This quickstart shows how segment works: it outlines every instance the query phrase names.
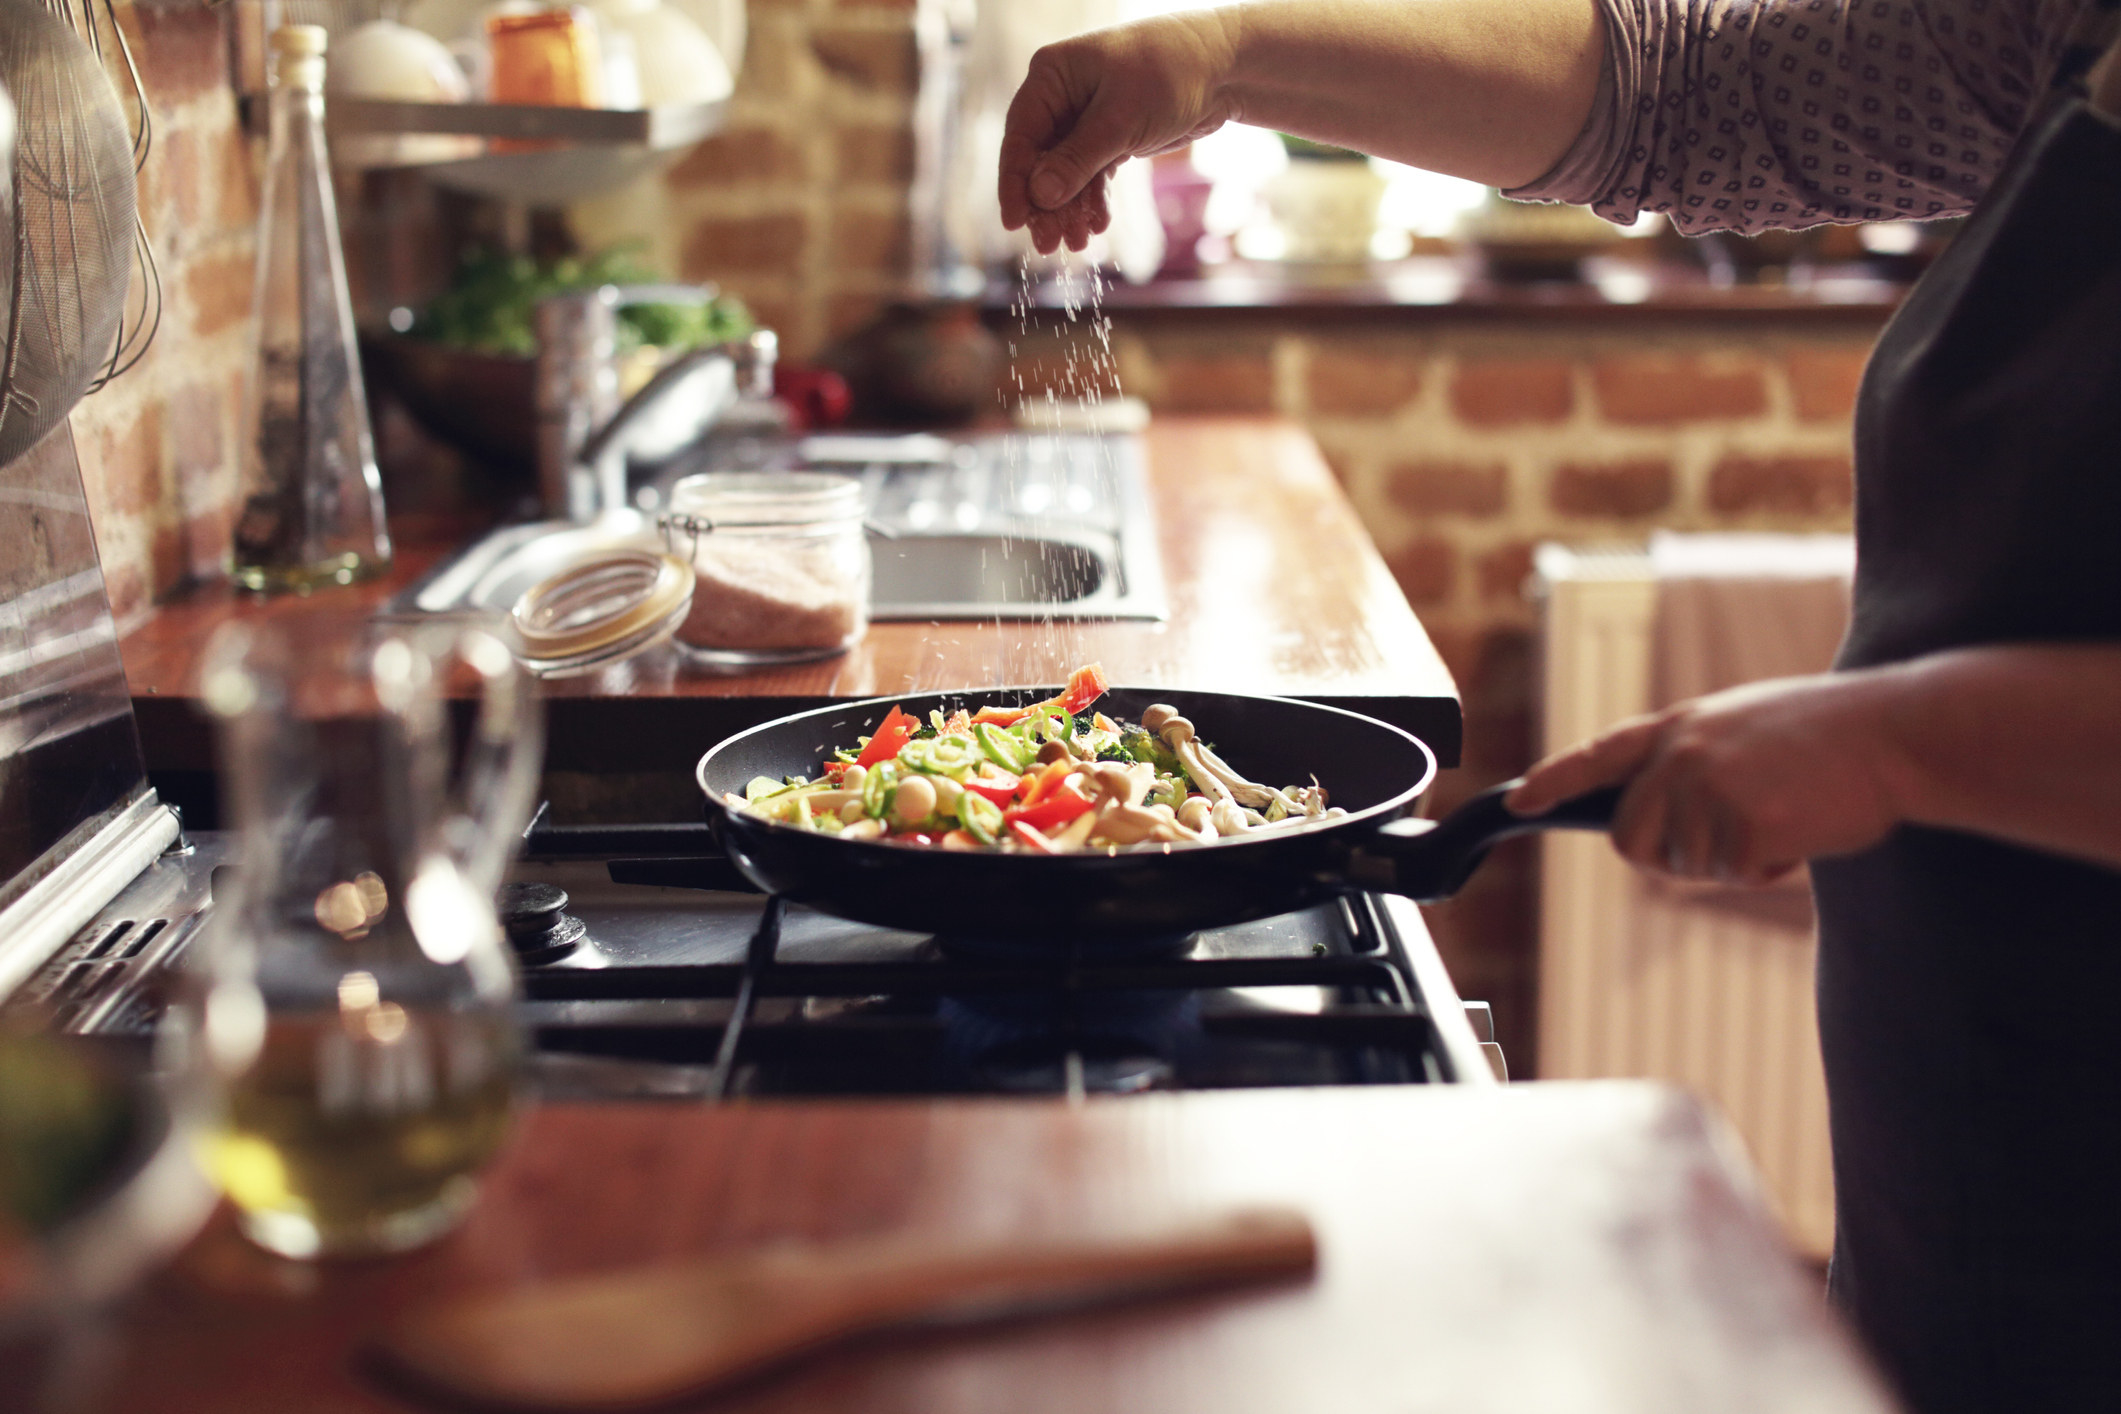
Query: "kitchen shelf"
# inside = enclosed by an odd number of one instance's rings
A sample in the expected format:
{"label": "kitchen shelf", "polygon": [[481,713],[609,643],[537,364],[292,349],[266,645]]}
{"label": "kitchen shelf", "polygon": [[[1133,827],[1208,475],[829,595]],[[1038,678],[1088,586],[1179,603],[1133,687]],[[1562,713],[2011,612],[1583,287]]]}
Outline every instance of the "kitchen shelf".
{"label": "kitchen shelf", "polygon": [[585,145],[644,147],[656,151],[688,146],[721,129],[728,105],[722,101],[631,110],[482,103],[422,103],[332,96],[327,103],[328,123],[332,134],[452,135],[518,141],[548,141]]}
{"label": "kitchen shelf", "polygon": [[336,164],[362,170],[414,170],[447,187],[534,206],[553,206],[590,198],[625,184],[720,129],[727,118],[727,101],[633,109],[610,109],[479,103],[419,103],[332,95],[326,102],[327,123]]}

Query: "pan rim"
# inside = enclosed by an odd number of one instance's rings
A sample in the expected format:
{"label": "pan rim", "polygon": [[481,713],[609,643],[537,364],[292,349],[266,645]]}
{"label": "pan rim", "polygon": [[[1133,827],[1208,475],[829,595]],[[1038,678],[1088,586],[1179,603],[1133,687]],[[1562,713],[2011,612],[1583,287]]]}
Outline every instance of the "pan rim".
{"label": "pan rim", "polygon": [[[1415,746],[1425,766],[1414,784],[1376,804],[1326,822],[1203,843],[1168,842],[1164,850],[1086,851],[1060,855],[968,850],[952,857],[1007,862],[1005,868],[1029,867],[1047,871],[1065,867],[1082,871],[1119,866],[1157,856],[1188,856],[1204,851],[1222,852],[1342,830],[1365,821],[1395,819],[1433,784],[1440,769],[1435,753],[1424,740],[1395,725],[1342,707],[1290,697],[1161,686],[1145,687],[1122,683],[1109,685],[1107,692],[1194,693],[1290,706],[1349,719],[1390,733]],[[829,703],[754,725],[721,740],[702,754],[695,766],[694,779],[709,809],[732,821],[738,816],[707,784],[705,770],[716,755],[751,737],[772,731],[812,714],[882,708],[903,704],[908,698],[960,695],[969,698],[1058,692],[1060,688],[999,688],[931,689]],[[946,852],[885,841],[847,840],[746,813],[741,828],[775,830],[810,841],[828,842],[835,847],[896,857],[912,851],[924,857]]]}

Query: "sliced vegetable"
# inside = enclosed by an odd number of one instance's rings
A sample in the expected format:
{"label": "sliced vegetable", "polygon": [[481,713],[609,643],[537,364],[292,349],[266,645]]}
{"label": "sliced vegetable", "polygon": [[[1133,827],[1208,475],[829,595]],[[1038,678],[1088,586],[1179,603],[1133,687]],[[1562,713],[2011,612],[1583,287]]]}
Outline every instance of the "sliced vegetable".
{"label": "sliced vegetable", "polygon": [[981,745],[971,737],[944,735],[910,742],[898,753],[897,762],[902,769],[960,780],[969,775],[989,757]]}
{"label": "sliced vegetable", "polygon": [[989,759],[1012,773],[1021,774],[1030,766],[1035,756],[1035,748],[1023,739],[1013,736],[989,723],[974,723],[974,737]]}
{"label": "sliced vegetable", "polygon": [[888,813],[894,793],[895,773],[887,764],[881,764],[870,771],[862,786],[862,803],[864,812],[869,818],[881,820]]}
{"label": "sliced vegetable", "polygon": [[1021,821],[1011,822],[1008,828],[1011,836],[1032,848],[1034,851],[1045,854],[1057,854],[1061,852],[1037,829]]}
{"label": "sliced vegetable", "polygon": [[[1245,830],[1275,827],[1305,811],[1324,819],[1347,813],[1326,809],[1322,789],[1289,787],[1282,791],[1243,780],[1220,763],[1195,761],[1193,728],[1166,705],[1146,712],[1154,731],[1091,709],[1107,688],[1102,670],[1093,664],[1071,675],[1066,690],[1028,707],[925,712],[917,718],[896,704],[855,748],[828,752],[814,779],[757,777],[728,805],[774,822],[854,840],[878,840],[956,850],[979,849],[1059,854],[1091,849],[1163,848]],[[1195,785],[1221,796],[1218,781],[1245,795],[1213,801],[1193,793]]]}
{"label": "sliced vegetable", "polygon": [[1042,831],[1070,822],[1094,808],[1094,803],[1069,786],[1062,784],[1035,804],[1004,813],[1009,823],[1024,823]]}
{"label": "sliced vegetable", "polygon": [[1028,808],[1037,804],[1050,792],[1060,785],[1075,767],[1074,761],[1058,761],[1036,771],[1024,778],[1031,783],[1022,790],[1022,807]]}
{"label": "sliced vegetable", "polygon": [[1072,674],[1065,690],[1056,701],[1058,706],[1071,716],[1084,711],[1108,690],[1109,683],[1100,664],[1093,663],[1078,669]]}
{"label": "sliced vegetable", "polygon": [[963,830],[983,845],[993,845],[1006,824],[1002,808],[975,788],[967,791],[958,801],[958,817]]}
{"label": "sliced vegetable", "polygon": [[978,795],[999,806],[1008,805],[1015,800],[1022,784],[1020,778],[1013,776],[1003,778],[992,776],[973,776],[962,782],[966,792]]}
{"label": "sliced vegetable", "polygon": [[871,768],[879,763],[895,759],[910,739],[918,721],[895,704],[855,760],[855,764]]}

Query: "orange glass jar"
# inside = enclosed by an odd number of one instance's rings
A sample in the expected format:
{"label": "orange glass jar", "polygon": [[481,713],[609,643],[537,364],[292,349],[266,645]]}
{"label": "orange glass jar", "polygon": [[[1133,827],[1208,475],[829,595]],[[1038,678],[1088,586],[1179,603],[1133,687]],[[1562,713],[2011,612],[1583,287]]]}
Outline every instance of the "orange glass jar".
{"label": "orange glass jar", "polygon": [[583,8],[561,7],[529,13],[493,15],[486,22],[491,68],[490,97],[494,103],[572,107],[600,107],[603,101],[601,55],[594,18]]}

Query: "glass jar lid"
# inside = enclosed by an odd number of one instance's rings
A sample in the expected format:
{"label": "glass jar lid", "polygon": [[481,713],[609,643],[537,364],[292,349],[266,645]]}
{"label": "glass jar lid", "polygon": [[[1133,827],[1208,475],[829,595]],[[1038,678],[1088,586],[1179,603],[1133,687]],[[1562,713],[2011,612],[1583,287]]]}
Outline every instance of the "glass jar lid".
{"label": "glass jar lid", "polygon": [[691,608],[696,578],[693,566],[678,556],[632,548],[603,551],[583,559],[525,591],[511,612],[512,647],[527,669],[542,677],[563,677],[585,672],[628,658],[670,638]]}
{"label": "glass jar lid", "polygon": [[682,528],[703,532],[719,528],[758,528],[782,525],[802,525],[859,520],[863,514],[863,488],[858,480],[829,473],[794,471],[735,471],[694,474],[677,481],[670,491],[669,514],[673,522],[683,517],[699,523]]}

